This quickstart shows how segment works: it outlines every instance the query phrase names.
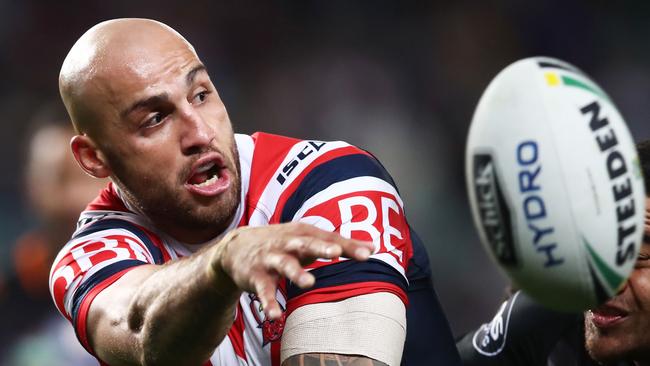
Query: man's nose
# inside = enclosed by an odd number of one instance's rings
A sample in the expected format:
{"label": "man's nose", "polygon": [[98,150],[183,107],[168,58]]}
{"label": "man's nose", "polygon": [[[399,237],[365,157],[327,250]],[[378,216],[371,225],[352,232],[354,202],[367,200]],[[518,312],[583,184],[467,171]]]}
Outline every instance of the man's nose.
{"label": "man's nose", "polygon": [[210,143],[214,137],[214,131],[207,121],[203,119],[201,115],[190,106],[186,109],[180,111],[180,116],[182,129],[181,136],[181,147],[183,154],[188,155],[199,153],[209,146]]}

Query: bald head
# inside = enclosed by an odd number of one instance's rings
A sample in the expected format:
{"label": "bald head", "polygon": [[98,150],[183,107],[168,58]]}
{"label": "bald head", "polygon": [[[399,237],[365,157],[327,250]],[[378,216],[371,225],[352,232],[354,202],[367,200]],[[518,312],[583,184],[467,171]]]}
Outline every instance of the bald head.
{"label": "bald head", "polygon": [[190,53],[193,58],[198,60],[193,47],[177,32],[165,24],[153,20],[145,19],[128,18],[111,20],[97,24],[80,37],[69,52],[63,63],[59,78],[59,88],[61,96],[77,132],[95,136],[100,133],[104,124],[109,123],[119,116],[115,113],[105,113],[108,107],[119,108],[119,94],[134,87],[134,83],[155,82],[155,73],[175,56]]}

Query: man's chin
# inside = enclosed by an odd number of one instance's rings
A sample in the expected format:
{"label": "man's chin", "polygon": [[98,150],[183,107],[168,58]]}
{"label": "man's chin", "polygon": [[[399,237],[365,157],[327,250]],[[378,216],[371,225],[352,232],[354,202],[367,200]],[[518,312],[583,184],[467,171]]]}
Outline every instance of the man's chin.
{"label": "man's chin", "polygon": [[630,359],[632,358],[633,350],[629,350],[629,346],[622,337],[611,334],[603,334],[599,335],[593,334],[586,334],[585,346],[590,357],[596,361],[604,364],[608,364]]}

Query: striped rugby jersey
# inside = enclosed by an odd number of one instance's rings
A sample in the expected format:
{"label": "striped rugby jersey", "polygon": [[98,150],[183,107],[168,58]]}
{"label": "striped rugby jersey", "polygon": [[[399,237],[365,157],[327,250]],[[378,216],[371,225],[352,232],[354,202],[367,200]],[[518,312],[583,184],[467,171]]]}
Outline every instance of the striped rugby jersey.
{"label": "striped rugby jersey", "polygon": [[[285,311],[281,320],[267,321],[255,294],[245,292],[241,295],[233,325],[206,365],[280,365],[280,341],[286,316],[301,305],[342,300],[354,296],[378,292],[391,292],[407,303],[407,264],[412,255],[411,233],[404,215],[403,204],[392,179],[378,161],[367,152],[341,141],[329,142],[296,139],[256,132],[253,136],[235,134],[240,158],[242,193],[235,219],[227,231],[246,225],[256,226],[295,221],[302,221],[329,231],[336,231],[346,237],[373,241],[376,250],[367,262],[351,261],[343,257],[330,260],[318,260],[307,267],[317,279],[313,288],[304,290],[285,280],[280,282],[276,298]],[[160,264],[191,254],[200,249],[200,245],[186,245],[173,239],[151,224],[146,218],[128,209],[116,187],[111,182],[81,214],[75,233],[56,258],[50,274],[50,290],[57,308],[73,325],[81,343],[90,353],[86,330],[86,319],[90,305],[95,296],[129,270],[141,264]]]}

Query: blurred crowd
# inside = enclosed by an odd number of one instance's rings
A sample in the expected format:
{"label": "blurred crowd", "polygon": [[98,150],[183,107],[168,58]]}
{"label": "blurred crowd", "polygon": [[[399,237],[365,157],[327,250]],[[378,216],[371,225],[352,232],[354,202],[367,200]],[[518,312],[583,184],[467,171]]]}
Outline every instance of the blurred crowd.
{"label": "blurred crowd", "polygon": [[634,1],[615,6],[609,2],[569,1],[520,2],[516,1],[246,1],[228,2],[201,0],[191,2],[118,0],[107,2],[70,1],[52,2],[0,0],[0,116],[0,155],[0,331],[0,365],[83,365],[88,361],[62,316],[52,306],[47,287],[49,264],[72,231],[79,211],[106,182],[90,179],[75,166],[67,145],[72,132],[58,97],[57,76],[63,58],[76,39],[95,22],[116,17],[147,17],[161,20],[183,33],[199,50],[239,132],[250,133],[258,130],[304,138],[345,140],[374,152],[395,177],[405,202],[408,218],[428,246],[437,290],[455,334],[460,335],[493,313],[506,283],[482,250],[471,220],[465,192],[464,163],[465,138],[476,102],[490,79],[502,68],[520,58],[537,55],[554,56],[573,63],[595,78],[619,106],[637,141],[650,137],[646,106],[650,96],[650,48],[644,45],[650,30],[650,2]]}

